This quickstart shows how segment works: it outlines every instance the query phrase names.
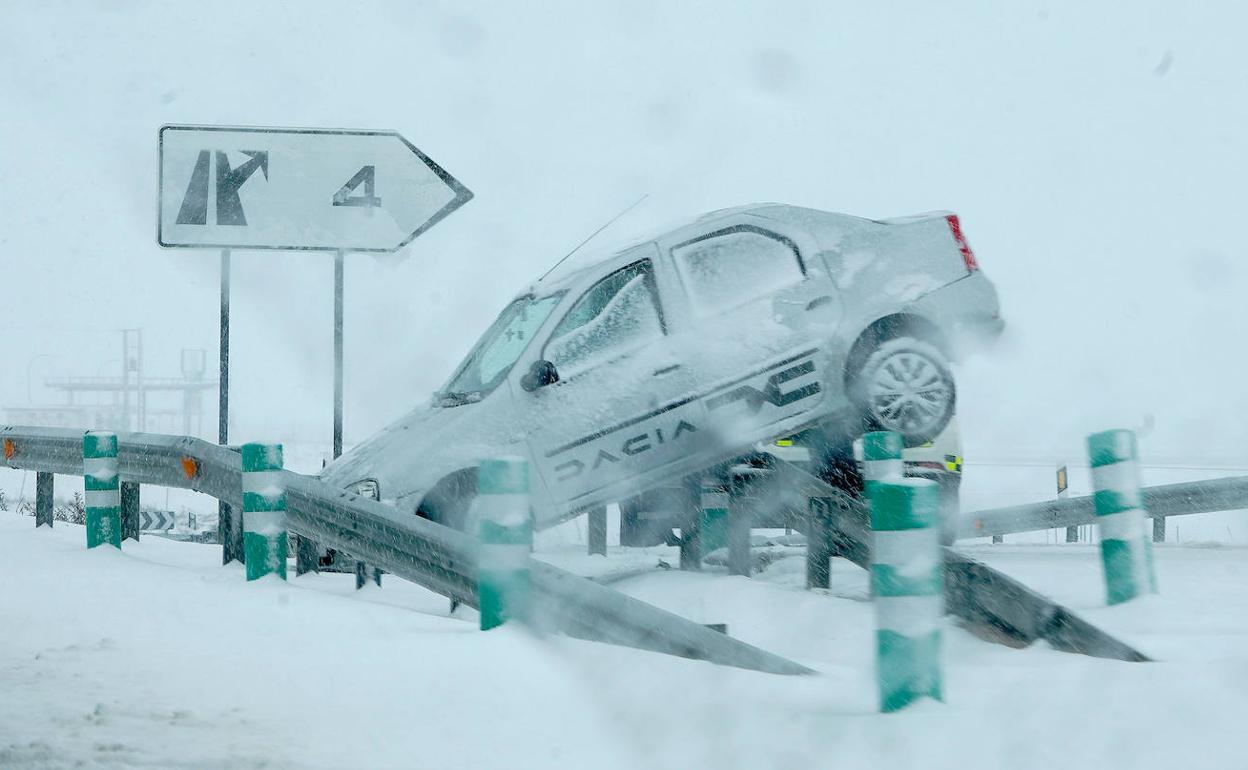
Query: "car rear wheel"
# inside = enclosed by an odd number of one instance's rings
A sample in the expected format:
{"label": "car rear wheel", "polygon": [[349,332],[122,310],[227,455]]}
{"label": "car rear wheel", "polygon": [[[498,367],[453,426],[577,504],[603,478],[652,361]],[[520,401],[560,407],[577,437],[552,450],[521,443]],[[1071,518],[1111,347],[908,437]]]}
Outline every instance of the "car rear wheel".
{"label": "car rear wheel", "polygon": [[932,440],[942,432],[955,412],[956,390],[953,377],[944,355],[934,345],[912,337],[899,337],[884,342],[867,357],[857,372],[850,375],[849,396],[859,411],[864,431],[883,430],[894,431],[901,434],[907,446],[917,446]]}

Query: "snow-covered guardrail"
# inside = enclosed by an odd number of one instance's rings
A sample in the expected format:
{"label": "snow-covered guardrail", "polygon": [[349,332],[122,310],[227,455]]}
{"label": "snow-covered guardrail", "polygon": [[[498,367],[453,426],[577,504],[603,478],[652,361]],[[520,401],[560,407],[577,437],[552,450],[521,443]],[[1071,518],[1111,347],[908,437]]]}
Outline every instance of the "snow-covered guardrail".
{"label": "snow-covered guardrail", "polygon": [[[281,470],[286,493],[286,518],[289,531],[344,551],[379,568],[477,608],[477,543],[468,535],[407,514],[305,475]],[[529,621],[540,630],[776,674],[814,673],[808,668],[530,557],[532,604]],[[242,507],[241,455],[231,449],[189,437],[134,433],[118,435],[118,462],[122,484],[143,484],[192,489],[209,495],[237,509]],[[82,430],[0,425],[0,459],[5,467],[37,471],[51,509],[51,474],[83,476]]]}
{"label": "snow-covered guardrail", "polygon": [[[971,512],[963,515],[958,532],[958,538],[975,538],[1098,523],[1093,496],[1084,496]],[[1151,519],[1210,512],[1248,509],[1248,475],[1147,487],[1142,488],[1145,509]]]}
{"label": "snow-covered guardrail", "polygon": [[[945,612],[971,624],[989,627],[1000,634],[1027,644],[1043,639],[1057,649],[1094,656],[1136,662],[1149,660],[1143,653],[1091,624],[1070,610],[998,571],[949,547],[943,547]],[[824,481],[787,462],[775,460],[759,491],[775,504],[806,508],[813,500],[838,500],[840,504],[829,510],[830,519],[814,529],[831,538],[829,548],[836,554],[869,570],[872,558],[872,534],[866,506],[859,500],[848,497]]]}

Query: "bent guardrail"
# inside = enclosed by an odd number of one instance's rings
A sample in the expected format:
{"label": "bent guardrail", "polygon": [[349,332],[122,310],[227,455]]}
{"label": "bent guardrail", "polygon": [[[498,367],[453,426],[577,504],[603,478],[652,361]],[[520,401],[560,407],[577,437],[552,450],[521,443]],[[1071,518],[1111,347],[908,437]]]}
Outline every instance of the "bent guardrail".
{"label": "bent guardrail", "polygon": [[[393,574],[473,607],[478,607],[476,541],[468,535],[331,486],[316,478],[281,470],[286,492],[287,529],[347,552]],[[775,674],[813,674],[808,668],[530,557],[534,626],[541,630]],[[192,489],[210,495],[239,510],[242,504],[241,455],[227,448],[189,437],[134,433],[118,435],[119,473],[124,482]],[[13,426],[0,426],[4,467],[82,477],[82,430]]]}
{"label": "bent guardrail", "polygon": [[[998,571],[949,547],[943,547],[945,611],[968,623],[986,627],[1006,637],[1027,644],[1043,639],[1057,649],[1094,656],[1136,662],[1150,660],[1146,655],[1093,625],[1070,610]],[[787,462],[775,460],[764,491],[773,504],[806,506],[813,500],[840,499],[839,511],[824,525],[830,528],[835,553],[869,570],[872,556],[872,534],[865,505],[858,499],[852,499],[828,483]]]}

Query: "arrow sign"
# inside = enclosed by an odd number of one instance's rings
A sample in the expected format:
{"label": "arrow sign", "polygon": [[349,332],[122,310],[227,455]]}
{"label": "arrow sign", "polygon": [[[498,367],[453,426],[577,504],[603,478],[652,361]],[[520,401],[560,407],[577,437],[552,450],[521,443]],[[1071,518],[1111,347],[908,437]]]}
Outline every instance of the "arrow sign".
{"label": "arrow sign", "polygon": [[192,247],[389,252],[397,250],[472,198],[470,191],[398,133],[389,131],[254,128],[166,125],[159,130],[160,166],[158,244],[168,247]]}
{"label": "arrow sign", "polygon": [[175,517],[173,511],[140,511],[140,530],[144,531],[159,530],[167,530],[175,528]]}

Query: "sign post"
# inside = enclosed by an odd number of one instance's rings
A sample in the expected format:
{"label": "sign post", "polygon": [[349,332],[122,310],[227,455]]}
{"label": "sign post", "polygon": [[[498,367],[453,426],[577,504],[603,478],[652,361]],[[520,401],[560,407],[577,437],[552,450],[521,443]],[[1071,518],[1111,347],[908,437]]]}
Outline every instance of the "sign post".
{"label": "sign post", "polygon": [[[1066,464],[1062,464],[1056,468],[1056,495],[1058,500],[1065,500],[1068,496],[1068,472]],[[1066,531],[1065,542],[1070,543],[1077,543],[1079,539],[1079,527],[1077,526],[1067,526]]]}
{"label": "sign post", "polygon": [[344,357],[343,328],[344,302],[344,251],[338,250],[335,255],[334,286],[334,364],[335,368],[334,381],[333,440],[332,458],[336,459],[342,454],[343,412],[343,361]]}
{"label": "sign post", "polygon": [[[219,416],[218,437],[220,446],[228,445],[229,435],[228,405],[229,399],[230,286],[231,270],[230,249],[221,249],[220,264],[219,376]],[[244,558],[242,526],[234,515],[231,507],[223,500],[218,501],[218,540],[222,545],[223,565]]]}
{"label": "sign post", "polygon": [[[343,293],[345,252],[396,252],[472,198],[473,193],[397,132],[385,131],[166,125],[159,129],[158,244],[172,248],[212,248],[221,250],[219,443],[228,444],[230,256],[233,249],[321,251],[335,252],[333,457],[342,453],[343,415]],[[219,527],[225,562],[243,558],[241,523],[222,502]]]}

